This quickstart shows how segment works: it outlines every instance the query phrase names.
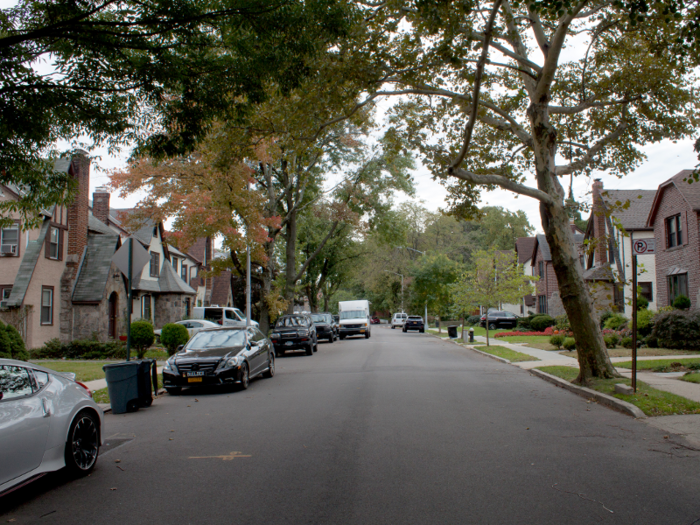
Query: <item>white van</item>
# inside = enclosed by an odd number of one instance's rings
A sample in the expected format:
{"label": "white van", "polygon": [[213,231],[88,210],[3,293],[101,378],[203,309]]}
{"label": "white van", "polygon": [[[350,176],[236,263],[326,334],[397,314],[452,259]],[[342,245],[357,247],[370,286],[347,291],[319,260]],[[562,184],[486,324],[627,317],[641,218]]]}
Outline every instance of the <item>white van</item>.
{"label": "white van", "polygon": [[[246,327],[246,319],[244,314],[239,309],[231,307],[210,306],[208,307],[193,307],[192,319],[203,319],[211,321],[223,326],[231,326]],[[251,319],[251,325],[258,327],[259,323]]]}
{"label": "white van", "polygon": [[405,324],[406,321],[408,317],[408,314],[404,313],[395,313],[392,318],[391,324],[391,328],[394,329],[398,327],[402,328]]}
{"label": "white van", "polygon": [[343,301],[339,302],[339,336],[342,341],[346,336],[356,335],[363,335],[368,339],[371,335],[371,327],[369,309],[369,301],[365,300],[358,300],[354,301]]}

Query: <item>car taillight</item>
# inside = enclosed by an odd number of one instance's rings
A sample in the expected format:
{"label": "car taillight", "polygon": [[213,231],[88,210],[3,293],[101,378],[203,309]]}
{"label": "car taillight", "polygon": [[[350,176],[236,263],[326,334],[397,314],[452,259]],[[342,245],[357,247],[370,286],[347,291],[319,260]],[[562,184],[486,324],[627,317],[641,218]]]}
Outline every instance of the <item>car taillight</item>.
{"label": "car taillight", "polygon": [[92,398],[92,392],[84,383],[77,381],[76,382],[77,384],[86,390],[88,395]]}

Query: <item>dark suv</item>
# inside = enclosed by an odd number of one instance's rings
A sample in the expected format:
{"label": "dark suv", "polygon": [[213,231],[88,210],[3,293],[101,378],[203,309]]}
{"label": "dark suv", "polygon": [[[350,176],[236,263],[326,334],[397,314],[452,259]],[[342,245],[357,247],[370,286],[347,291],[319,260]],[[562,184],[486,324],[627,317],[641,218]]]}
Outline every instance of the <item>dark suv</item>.
{"label": "dark suv", "polygon": [[291,350],[304,349],[307,355],[311,355],[318,349],[316,328],[310,316],[306,314],[291,314],[282,316],[278,319],[271,333],[270,338],[274,346],[276,356],[279,357],[283,356],[285,352]]}
{"label": "dark suv", "polygon": [[410,330],[416,330],[420,332],[420,333],[424,333],[424,322],[422,316],[408,316],[404,324],[403,331],[405,333]]}
{"label": "dark suv", "polygon": [[325,339],[332,344],[338,337],[338,325],[333,320],[332,314],[328,313],[312,313],[310,316],[316,328],[318,339]]}
{"label": "dark suv", "polygon": [[[488,314],[488,329],[493,330],[499,328],[515,328],[517,325],[518,318],[514,313],[503,311],[490,311]],[[486,315],[481,317],[480,324],[481,327],[486,327]]]}

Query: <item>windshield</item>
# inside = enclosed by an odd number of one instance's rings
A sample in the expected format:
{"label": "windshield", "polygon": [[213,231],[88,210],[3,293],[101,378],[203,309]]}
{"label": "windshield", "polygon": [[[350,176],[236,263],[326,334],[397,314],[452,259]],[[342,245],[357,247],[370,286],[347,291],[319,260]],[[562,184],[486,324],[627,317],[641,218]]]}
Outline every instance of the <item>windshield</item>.
{"label": "windshield", "polygon": [[340,319],[352,319],[363,318],[367,317],[367,313],[363,310],[352,310],[350,311],[346,311],[340,312]]}
{"label": "windshield", "polygon": [[314,323],[330,323],[331,321],[331,316],[327,314],[312,314],[311,317]]}
{"label": "windshield", "polygon": [[246,341],[244,330],[220,330],[216,331],[206,331],[195,334],[186,347],[186,351],[197,351],[223,347],[244,346]]}
{"label": "windshield", "polygon": [[300,317],[282,317],[276,322],[276,327],[294,327],[305,326],[304,319]]}

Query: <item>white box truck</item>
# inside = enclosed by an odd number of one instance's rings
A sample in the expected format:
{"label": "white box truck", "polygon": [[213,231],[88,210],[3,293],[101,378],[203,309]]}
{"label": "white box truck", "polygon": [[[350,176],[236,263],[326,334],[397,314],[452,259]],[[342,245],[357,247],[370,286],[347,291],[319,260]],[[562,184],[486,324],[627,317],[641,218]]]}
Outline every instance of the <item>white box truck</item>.
{"label": "white box truck", "polygon": [[365,300],[357,300],[355,301],[345,301],[339,302],[339,335],[341,340],[348,336],[355,335],[363,335],[367,339],[371,336],[370,309],[369,301]]}

